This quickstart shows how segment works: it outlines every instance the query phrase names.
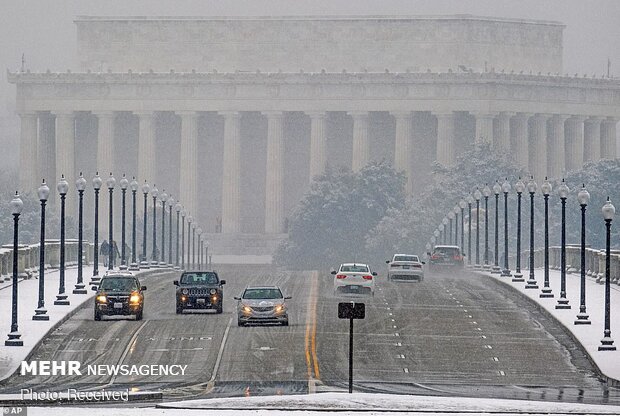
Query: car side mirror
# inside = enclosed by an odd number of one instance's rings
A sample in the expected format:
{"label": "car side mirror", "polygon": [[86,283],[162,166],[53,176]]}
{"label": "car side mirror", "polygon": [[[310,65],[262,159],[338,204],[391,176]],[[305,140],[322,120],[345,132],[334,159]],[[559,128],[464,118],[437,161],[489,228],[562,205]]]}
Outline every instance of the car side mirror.
{"label": "car side mirror", "polygon": [[147,287],[145,286],[141,286],[141,290],[143,291],[147,290]]}
{"label": "car side mirror", "polygon": [[284,299],[287,300],[292,299],[292,296],[285,296]]}
{"label": "car side mirror", "polygon": [[175,286],[179,286],[179,281],[178,280],[174,280],[173,283]]}
{"label": "car side mirror", "polygon": [[390,263],[390,260],[386,260],[385,263],[388,264]]}
{"label": "car side mirror", "polygon": [[336,275],[338,273],[334,270],[332,270],[331,273],[332,275]]}
{"label": "car side mirror", "polygon": [[371,272],[372,276],[377,276],[377,272],[372,272],[372,274]]}
{"label": "car side mirror", "polygon": [[98,290],[97,286],[91,286],[91,290],[93,291],[97,291]]}
{"label": "car side mirror", "polygon": [[226,284],[226,280],[221,280],[220,283],[220,285],[222,285]]}
{"label": "car side mirror", "polygon": [[241,300],[241,298],[237,296],[236,296],[232,299],[237,300]]}
{"label": "car side mirror", "polygon": [[422,261],[421,264],[426,264],[425,261]]}

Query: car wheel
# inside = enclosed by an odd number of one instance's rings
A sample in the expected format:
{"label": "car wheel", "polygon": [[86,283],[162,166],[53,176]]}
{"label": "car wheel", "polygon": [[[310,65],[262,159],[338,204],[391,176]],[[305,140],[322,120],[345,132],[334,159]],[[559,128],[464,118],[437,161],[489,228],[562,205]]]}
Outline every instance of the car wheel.
{"label": "car wheel", "polygon": [[182,305],[181,307],[178,303],[176,306],[176,314],[182,314],[183,310]]}
{"label": "car wheel", "polygon": [[284,326],[289,326],[289,322],[288,319],[281,324]]}
{"label": "car wheel", "polygon": [[142,309],[136,313],[135,316],[136,321],[141,321],[143,318],[143,311]]}
{"label": "car wheel", "polygon": [[220,302],[216,309],[216,313],[218,314],[222,314],[223,312],[223,303],[221,300]]}
{"label": "car wheel", "polygon": [[97,321],[101,321],[101,313],[99,311],[95,310],[94,315],[94,320]]}

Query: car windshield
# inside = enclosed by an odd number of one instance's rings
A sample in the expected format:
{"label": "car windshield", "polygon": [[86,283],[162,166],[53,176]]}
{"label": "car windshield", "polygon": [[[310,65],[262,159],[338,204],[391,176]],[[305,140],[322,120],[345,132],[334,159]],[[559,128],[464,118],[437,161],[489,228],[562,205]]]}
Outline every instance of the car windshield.
{"label": "car windshield", "polygon": [[402,255],[398,255],[400,256],[395,256],[393,261],[398,262],[419,262],[419,260],[418,256],[412,256]]}
{"label": "car windshield", "polygon": [[181,277],[180,284],[185,285],[209,285],[218,284],[218,278],[216,274],[212,272],[197,272],[193,273],[184,273]]}
{"label": "car windshield", "polygon": [[456,256],[460,254],[460,250],[458,248],[452,247],[438,247],[433,251],[433,255],[446,256]]}
{"label": "car windshield", "polygon": [[279,299],[283,298],[281,291],[277,288],[249,288],[244,291],[242,298],[245,299]]}
{"label": "car windshield", "polygon": [[369,270],[367,266],[361,265],[342,265],[340,271],[343,272],[358,272],[367,273]]}
{"label": "car windshield", "polygon": [[135,278],[125,278],[119,277],[109,278],[110,277],[101,279],[100,290],[106,291],[119,292],[121,291],[124,292],[136,290],[138,289],[138,285]]}

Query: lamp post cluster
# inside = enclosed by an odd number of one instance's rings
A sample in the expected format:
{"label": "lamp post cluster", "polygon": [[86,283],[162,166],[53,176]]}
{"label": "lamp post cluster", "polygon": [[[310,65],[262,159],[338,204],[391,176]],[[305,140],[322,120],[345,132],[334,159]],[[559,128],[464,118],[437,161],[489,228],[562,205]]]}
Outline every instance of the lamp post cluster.
{"label": "lamp post cluster", "polygon": [[[108,228],[109,249],[107,255],[107,270],[113,270],[116,266],[120,269],[138,270],[155,266],[182,269],[208,266],[208,241],[203,237],[207,236],[191,215],[188,215],[180,202],[176,201],[164,191],[160,193],[155,185],[151,188],[146,181],[141,188],[134,177],[130,182],[124,174],[118,184],[121,190],[121,244],[120,259],[116,259],[117,249],[114,238],[114,190],[118,183],[111,172],[105,183],[109,195],[108,199],[109,217]],[[19,219],[23,208],[23,201],[17,191],[10,204],[14,230],[13,241],[11,326],[5,346],[24,346],[18,326]],[[50,188],[44,179],[36,192],[40,203],[40,228],[38,284],[38,298],[32,321],[50,321],[45,302],[46,228],[46,209],[50,194]],[[63,174],[55,187],[59,196],[60,208],[59,281],[59,286],[54,305],[61,306],[71,305],[66,289],[66,261],[65,257],[66,225],[66,204],[70,186]],[[78,295],[87,294],[83,275],[84,211],[84,196],[87,189],[87,181],[81,173],[75,183],[78,198],[78,211],[77,278],[72,293]],[[90,284],[96,286],[100,283],[99,268],[99,195],[104,183],[98,173],[91,180],[94,198],[93,273]],[[137,232],[137,193],[140,189],[144,196],[142,253],[139,259],[136,244]],[[147,198],[149,193],[153,199],[153,211],[152,256],[150,264],[147,259]],[[126,195],[128,188],[131,192],[131,260],[128,260],[126,226]],[[161,201],[161,251],[157,246],[157,197]],[[186,219],[188,232],[187,263],[185,263],[185,227]],[[173,209],[176,213],[176,227],[173,226]],[[165,250],[166,236],[168,241],[168,251]],[[169,218],[166,230],[166,212]]]}
{"label": "lamp post cluster", "polygon": [[[458,215],[461,214],[460,250],[465,253],[465,221],[467,221],[467,255],[469,267],[475,269],[490,268],[489,257],[488,198],[495,194],[494,249],[494,265],[490,271],[504,277],[512,277],[512,282],[525,282],[524,289],[540,289],[534,273],[535,263],[535,202],[538,185],[531,176],[526,184],[520,177],[512,186],[507,177],[501,184],[497,180],[491,189],[487,183],[482,190],[476,188],[458,202],[438,226],[427,244],[427,251],[438,244],[459,244],[458,235]],[[580,304],[574,325],[591,325],[586,305],[586,210],[590,200],[590,195],[584,184],[575,196],[581,209],[580,276]],[[602,210],[606,230],[605,285],[605,328],[599,351],[616,350],[611,334],[610,323],[610,268],[611,226],[616,209],[608,198]],[[572,309],[567,297],[566,278],[566,204],[572,192],[563,179],[555,191],[560,202],[561,216],[560,239],[560,290],[555,309]],[[554,188],[546,177],[540,189],[544,206],[544,282],[539,294],[539,298],[551,298],[555,296],[550,286],[549,275],[549,201]],[[521,256],[522,196],[525,191],[529,194],[529,224],[528,279],[524,279],[521,269]],[[508,233],[509,203],[508,196],[514,190],[516,197],[516,237],[515,274],[511,273],[509,261],[509,244]],[[504,216],[503,239],[503,267],[500,267],[499,251],[500,194],[504,194],[503,212]],[[480,200],[484,196],[484,265],[480,264]],[[472,258],[472,237],[475,237],[475,262]],[[472,206],[475,202],[475,219],[472,215]],[[446,235],[448,220],[450,225],[448,239]],[[452,233],[452,219],[457,222]]]}

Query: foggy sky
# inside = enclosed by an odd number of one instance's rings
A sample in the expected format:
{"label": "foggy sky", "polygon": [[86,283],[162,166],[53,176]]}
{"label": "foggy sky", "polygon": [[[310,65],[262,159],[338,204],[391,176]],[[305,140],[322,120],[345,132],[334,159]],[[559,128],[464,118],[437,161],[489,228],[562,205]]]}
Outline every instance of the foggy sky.
{"label": "foggy sky", "polygon": [[[615,0],[373,0],[209,0],[0,0],[0,119],[14,113],[15,87],[7,83],[6,69],[16,70],[20,68],[22,52],[26,60],[26,68],[35,71],[76,69],[76,30],[73,20],[76,15],[94,15],[123,16],[127,15],[156,16],[170,15],[197,16],[322,15],[427,15],[468,14],[496,17],[552,20],[564,23],[564,72],[571,74],[575,72],[600,75],[606,73],[608,57],[612,62],[612,73],[620,77],[620,1]],[[0,132],[0,140],[5,144],[12,139],[5,132]]]}

